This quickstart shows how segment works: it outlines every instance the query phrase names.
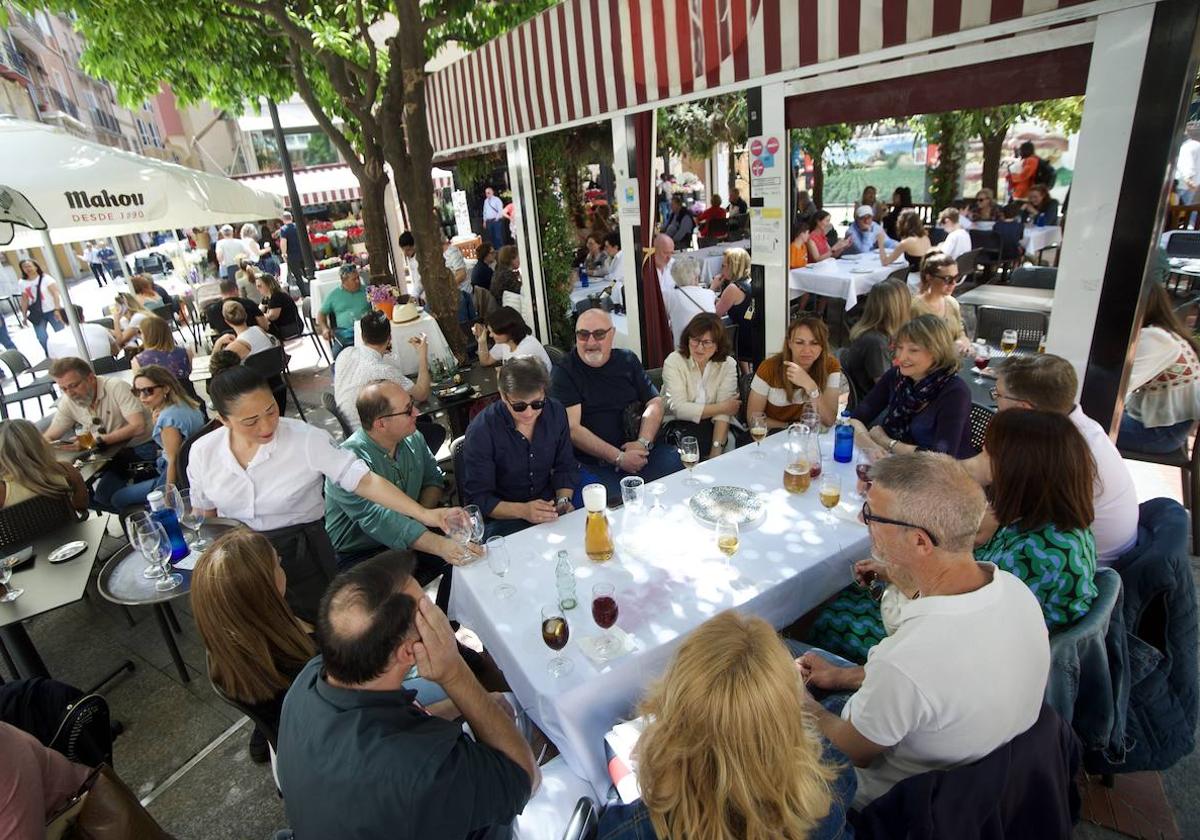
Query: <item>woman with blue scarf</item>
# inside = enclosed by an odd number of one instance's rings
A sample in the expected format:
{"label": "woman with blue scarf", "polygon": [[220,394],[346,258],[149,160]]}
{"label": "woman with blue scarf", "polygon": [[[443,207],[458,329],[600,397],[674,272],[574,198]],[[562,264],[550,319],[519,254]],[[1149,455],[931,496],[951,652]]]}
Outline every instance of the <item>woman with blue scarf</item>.
{"label": "woman with blue scarf", "polygon": [[967,383],[958,376],[959,358],[950,330],[942,319],[934,315],[920,315],[901,327],[895,342],[895,359],[893,367],[884,373],[852,413],[851,423],[856,433],[856,444],[874,458],[897,452],[908,453],[920,450],[942,452],[961,459],[975,454],[970,445],[969,425],[971,397]]}

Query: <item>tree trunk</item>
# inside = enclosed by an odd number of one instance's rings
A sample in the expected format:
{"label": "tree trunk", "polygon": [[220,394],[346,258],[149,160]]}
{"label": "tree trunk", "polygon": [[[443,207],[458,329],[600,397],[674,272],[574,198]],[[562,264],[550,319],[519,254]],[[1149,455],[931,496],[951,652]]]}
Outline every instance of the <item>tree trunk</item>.
{"label": "tree trunk", "polygon": [[396,279],[390,267],[390,248],[385,209],[386,194],[389,181],[380,159],[377,166],[367,165],[359,178],[362,198],[361,209],[365,231],[365,240],[370,266],[370,285],[396,285]]}
{"label": "tree trunk", "polygon": [[814,149],[810,154],[812,161],[812,171],[813,179],[811,199],[816,207],[823,207],[824,172],[823,167],[823,155],[824,149]]}
{"label": "tree trunk", "polygon": [[981,187],[992,190],[994,194],[998,192],[999,174],[999,168],[1003,150],[1003,146],[1008,127],[1007,124],[1002,131],[990,134],[980,134],[983,152],[981,178]]}

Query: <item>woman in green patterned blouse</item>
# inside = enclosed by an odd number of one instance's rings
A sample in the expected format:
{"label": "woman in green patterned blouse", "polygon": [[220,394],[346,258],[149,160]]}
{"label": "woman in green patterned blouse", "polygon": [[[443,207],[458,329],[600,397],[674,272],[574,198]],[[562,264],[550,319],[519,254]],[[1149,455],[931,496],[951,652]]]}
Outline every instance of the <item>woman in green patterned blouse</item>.
{"label": "woman in green patterned blouse", "polygon": [[976,560],[992,563],[1024,580],[1041,604],[1048,629],[1053,631],[1069,625],[1086,614],[1098,592],[1094,582],[1096,555],[1092,532],[1095,462],[1085,441],[1069,418],[1055,413],[1035,410],[1010,410],[998,413],[989,426],[984,447],[993,464],[992,522],[986,522],[979,536],[986,539],[975,551]]}

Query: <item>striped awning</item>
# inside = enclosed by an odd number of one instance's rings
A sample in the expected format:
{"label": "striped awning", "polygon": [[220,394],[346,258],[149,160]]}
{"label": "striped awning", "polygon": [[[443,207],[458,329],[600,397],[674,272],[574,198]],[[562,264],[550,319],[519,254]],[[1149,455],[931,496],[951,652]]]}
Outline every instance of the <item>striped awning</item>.
{"label": "striped awning", "polygon": [[429,123],[435,151],[451,152],[584,119],[597,119],[612,113],[828,61],[841,59],[1076,5],[1081,0],[566,0],[431,75],[427,81]]}
{"label": "striped awning", "polygon": [[[357,178],[347,165],[335,165],[311,167],[294,171],[296,186],[303,206],[310,206],[361,199],[361,190]],[[282,172],[273,172],[234,176],[238,180],[256,188],[282,197],[285,206],[290,206],[290,202],[286,182]],[[433,174],[434,188],[453,187],[452,175],[447,171],[435,168]]]}

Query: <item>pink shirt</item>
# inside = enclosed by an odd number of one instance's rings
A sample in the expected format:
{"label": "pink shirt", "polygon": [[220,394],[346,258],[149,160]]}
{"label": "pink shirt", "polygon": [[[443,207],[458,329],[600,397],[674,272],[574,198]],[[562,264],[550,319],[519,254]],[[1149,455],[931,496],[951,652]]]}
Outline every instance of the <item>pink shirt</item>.
{"label": "pink shirt", "polygon": [[8,724],[0,722],[0,789],[0,839],[5,840],[43,836],[47,818],[64,805],[85,781],[90,771],[87,767],[72,762],[56,751],[43,746],[32,736]]}

